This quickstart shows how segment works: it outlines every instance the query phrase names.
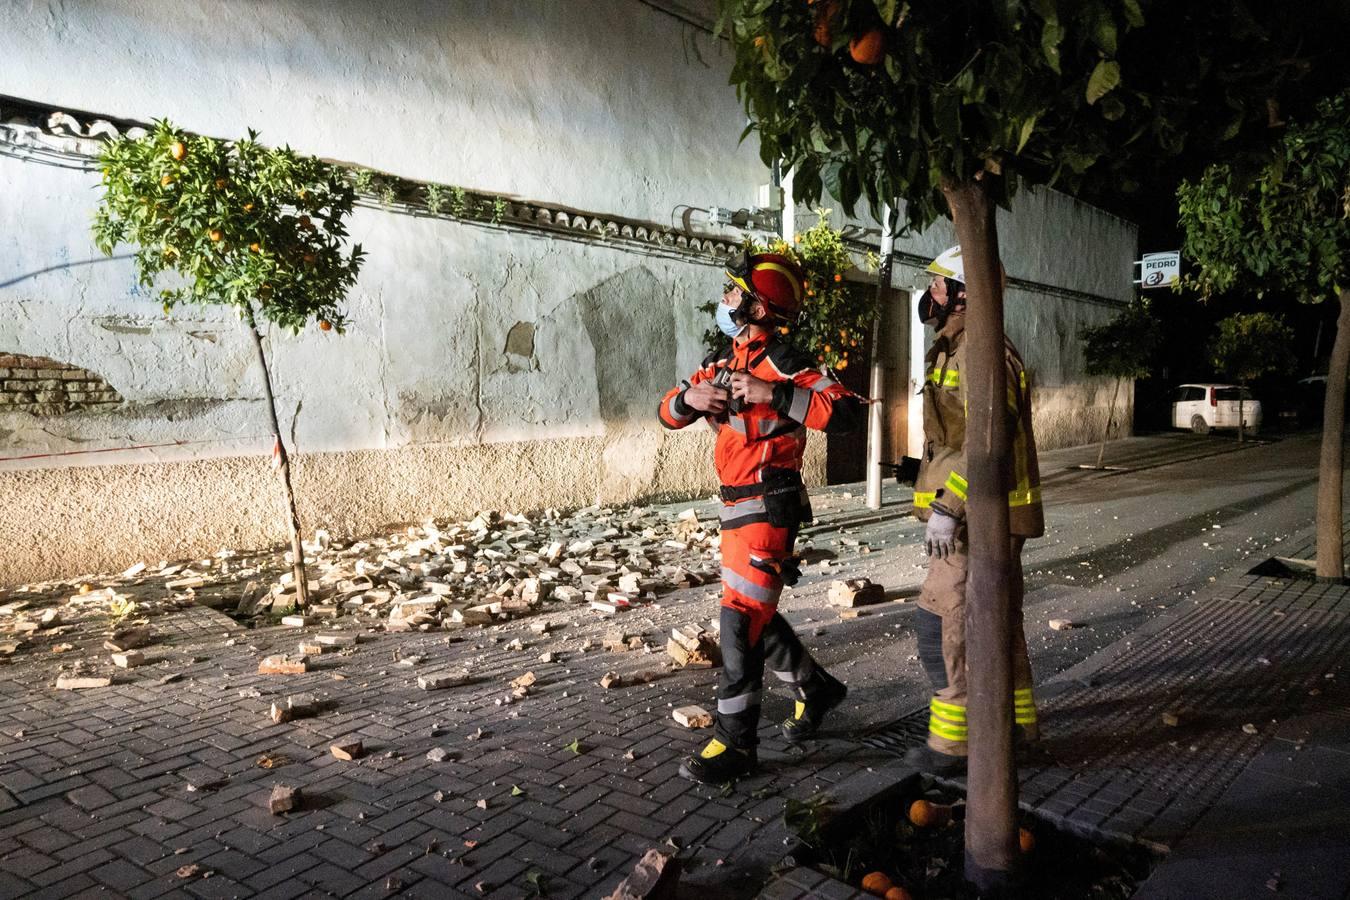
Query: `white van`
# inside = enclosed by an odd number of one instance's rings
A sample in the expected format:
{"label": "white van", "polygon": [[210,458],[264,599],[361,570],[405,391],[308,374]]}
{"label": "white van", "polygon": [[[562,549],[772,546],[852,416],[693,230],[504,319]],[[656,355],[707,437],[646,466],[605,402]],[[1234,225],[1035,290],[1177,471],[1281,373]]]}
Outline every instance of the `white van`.
{"label": "white van", "polygon": [[1262,404],[1253,398],[1249,390],[1236,385],[1202,383],[1180,385],[1174,397],[1173,408],[1173,427],[1190,430],[1198,434],[1205,434],[1215,428],[1237,429],[1239,425],[1239,398],[1242,404],[1242,415],[1245,419],[1245,428],[1248,433],[1259,432],[1262,420]]}

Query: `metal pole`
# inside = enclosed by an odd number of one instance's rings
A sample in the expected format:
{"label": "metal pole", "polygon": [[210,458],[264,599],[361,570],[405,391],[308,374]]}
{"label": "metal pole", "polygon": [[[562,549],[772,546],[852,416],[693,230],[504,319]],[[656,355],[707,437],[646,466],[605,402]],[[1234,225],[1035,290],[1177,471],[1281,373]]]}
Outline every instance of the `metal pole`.
{"label": "metal pole", "polygon": [[886,312],[890,297],[890,288],[894,242],[894,234],[891,222],[893,206],[886,202],[882,208],[882,230],[877,288],[877,308],[872,341],[872,362],[870,376],[870,399],[868,423],[866,501],[868,509],[879,510],[882,506],[882,463],[886,435],[885,374],[886,349],[894,331],[893,324]]}

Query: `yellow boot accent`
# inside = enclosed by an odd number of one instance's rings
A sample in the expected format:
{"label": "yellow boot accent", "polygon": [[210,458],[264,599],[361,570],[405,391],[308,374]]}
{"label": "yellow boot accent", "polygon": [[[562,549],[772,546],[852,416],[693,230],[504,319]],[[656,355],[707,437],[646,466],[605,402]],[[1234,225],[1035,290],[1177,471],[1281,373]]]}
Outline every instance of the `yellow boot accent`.
{"label": "yellow boot accent", "polygon": [[727,746],[714,738],[705,747],[699,754],[701,758],[708,759],[714,758],[727,750]]}
{"label": "yellow boot accent", "polygon": [[806,706],[804,702],[799,700],[795,702],[794,717],[799,720],[804,718],[806,710]]}

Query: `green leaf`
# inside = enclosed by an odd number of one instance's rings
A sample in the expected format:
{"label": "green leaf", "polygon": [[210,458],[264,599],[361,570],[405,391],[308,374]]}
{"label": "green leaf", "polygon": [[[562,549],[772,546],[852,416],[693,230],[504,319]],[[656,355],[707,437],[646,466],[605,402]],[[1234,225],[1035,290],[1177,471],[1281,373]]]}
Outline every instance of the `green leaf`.
{"label": "green leaf", "polygon": [[1018,142],[1015,153],[1020,153],[1027,143],[1032,135],[1036,124],[1037,116],[1031,116],[1022,123]]}
{"label": "green leaf", "polygon": [[1061,73],[1059,46],[1065,34],[1063,27],[1056,22],[1047,21],[1042,31],[1041,47],[1044,58],[1051,69],[1057,74]]}
{"label": "green leaf", "polygon": [[1139,28],[1145,26],[1145,18],[1137,0],[1122,0],[1122,7],[1127,24],[1133,28]]}
{"label": "green leaf", "polygon": [[569,750],[575,754],[580,755],[582,752],[582,747],[579,739],[576,739],[566,746],[565,749]]}
{"label": "green leaf", "polygon": [[1095,104],[1099,100],[1119,85],[1121,81],[1121,72],[1119,63],[1112,60],[1100,60],[1090,75],[1086,90],[1086,99],[1089,105]]}
{"label": "green leaf", "polygon": [[516,785],[513,785],[511,791],[510,796],[515,797],[524,795],[526,792]]}
{"label": "green leaf", "polygon": [[889,25],[894,24],[897,11],[898,0],[874,0],[874,4],[884,24]]}

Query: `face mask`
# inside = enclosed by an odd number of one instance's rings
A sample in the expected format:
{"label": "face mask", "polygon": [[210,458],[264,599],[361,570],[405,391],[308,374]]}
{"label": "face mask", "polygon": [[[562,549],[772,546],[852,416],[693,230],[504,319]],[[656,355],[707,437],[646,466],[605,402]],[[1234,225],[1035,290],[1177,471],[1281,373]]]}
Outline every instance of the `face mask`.
{"label": "face mask", "polygon": [[728,337],[733,339],[740,335],[748,325],[738,324],[733,320],[733,314],[736,310],[725,303],[718,303],[715,315],[717,325],[720,331]]}

